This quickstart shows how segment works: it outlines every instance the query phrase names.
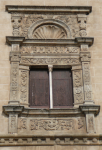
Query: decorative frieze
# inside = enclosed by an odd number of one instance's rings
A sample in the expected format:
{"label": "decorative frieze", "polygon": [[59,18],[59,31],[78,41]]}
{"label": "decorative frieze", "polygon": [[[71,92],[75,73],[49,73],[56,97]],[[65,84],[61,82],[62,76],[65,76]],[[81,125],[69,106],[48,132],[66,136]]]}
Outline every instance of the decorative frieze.
{"label": "decorative frieze", "polygon": [[57,65],[69,65],[80,64],[80,62],[79,57],[75,57],[71,58],[72,57],[68,58],[70,57],[59,57],[61,58],[57,57],[51,57],[53,58],[49,57],[50,58],[46,57],[40,57],[42,58],[36,57],[22,57],[21,60],[20,64],[35,65],[50,65],[48,64]]}
{"label": "decorative frieze", "polygon": [[75,135],[75,133],[72,137],[69,133],[69,136],[67,136],[65,135],[61,137],[62,136],[54,136],[54,137],[50,135],[51,136],[45,136],[45,137],[33,135],[27,136],[29,135],[20,135],[22,136],[16,135],[11,135],[7,136],[7,135],[0,136],[0,146],[45,146],[49,145],[47,146],[62,145],[60,146],[69,145],[78,145],[82,146],[83,144],[83,146],[88,145],[93,146],[97,145],[95,146],[102,146],[102,136],[100,135],[101,136],[95,135],[90,135],[92,136],[87,135],[87,136],[83,134],[84,135]]}
{"label": "decorative frieze", "polygon": [[40,132],[38,131],[42,132],[42,130],[44,134],[44,132],[46,133],[47,131],[51,131],[55,132],[62,131],[67,133],[71,133],[76,131],[81,132],[83,132],[83,134],[86,130],[85,123],[85,119],[84,117],[72,118],[68,117],[70,118],[64,119],[55,118],[57,119],[52,118],[50,119],[42,119],[38,118],[40,119],[34,118],[36,119],[32,118],[19,118],[18,125],[18,133],[29,133],[29,134],[33,132],[35,133],[36,132]]}
{"label": "decorative frieze", "polygon": [[53,47],[49,46],[22,46],[20,50],[21,54],[69,54],[73,53],[71,54],[75,53],[78,54],[80,50],[79,47],[74,47],[60,46],[51,46]]}

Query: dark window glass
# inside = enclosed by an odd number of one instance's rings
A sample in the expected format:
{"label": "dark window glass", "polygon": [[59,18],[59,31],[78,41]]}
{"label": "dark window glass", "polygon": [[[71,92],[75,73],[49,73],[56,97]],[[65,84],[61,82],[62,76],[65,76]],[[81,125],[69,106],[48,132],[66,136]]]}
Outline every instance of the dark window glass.
{"label": "dark window glass", "polygon": [[30,73],[30,86],[29,90],[30,89],[29,93],[30,105],[31,107],[40,108],[49,108],[49,80],[48,73],[48,69],[33,69],[35,70],[31,70]]}
{"label": "dark window glass", "polygon": [[71,70],[69,69],[54,69],[53,72],[52,76],[53,78],[53,102],[54,108],[67,108],[73,106],[73,101],[72,86],[72,77]]}

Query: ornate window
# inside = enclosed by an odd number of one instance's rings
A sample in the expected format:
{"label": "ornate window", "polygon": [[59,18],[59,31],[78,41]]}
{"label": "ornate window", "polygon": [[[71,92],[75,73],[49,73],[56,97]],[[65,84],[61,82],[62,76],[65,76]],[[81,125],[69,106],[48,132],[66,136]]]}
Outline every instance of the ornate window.
{"label": "ornate window", "polygon": [[[32,69],[30,72],[30,84],[29,97],[30,107],[39,108],[66,108],[71,107],[73,106],[73,102],[72,85],[72,78],[71,69],[53,69],[53,71],[52,72],[52,67],[50,64],[49,68],[49,72],[48,69]],[[50,75],[51,73],[51,77]]]}
{"label": "ornate window", "polygon": [[[10,100],[8,106],[3,106],[3,112],[9,116],[9,133],[16,133],[22,135],[26,134],[24,139],[18,138],[18,145],[22,143],[27,139],[27,142],[34,145],[41,145],[60,144],[64,145],[74,143],[72,144],[80,143],[85,144],[88,140],[84,138],[87,137],[87,133],[95,133],[95,127],[94,116],[98,114],[100,106],[94,104],[92,97],[91,81],[90,74],[90,66],[91,56],[89,51],[89,47],[93,45],[94,38],[85,36],[87,35],[86,29],[87,17],[92,10],[91,7],[78,6],[64,7],[58,7],[50,6],[52,7],[34,6],[6,6],[6,10],[11,14],[11,19],[13,27],[13,36],[6,37],[6,41],[11,47],[10,57],[11,67],[10,92]],[[30,104],[37,105],[35,109],[29,107],[29,96],[33,93],[29,93],[29,71],[30,73],[30,85],[32,85],[30,88],[30,92],[32,92],[32,87],[34,92],[36,91],[36,96],[40,96],[39,99],[45,99],[42,101],[36,101],[37,97],[33,96],[34,100],[30,99]],[[43,75],[41,75],[40,80],[37,73],[37,69],[40,66],[42,69],[45,65],[49,72],[43,70]],[[50,105],[50,108],[56,107],[53,109],[37,109],[38,104],[44,107]],[[72,132],[78,134],[72,138],[70,135]],[[71,97],[72,91],[68,91],[73,87],[73,98]],[[67,106],[71,106],[71,108],[63,109],[65,105]],[[67,82],[72,82],[73,86],[71,87],[72,84],[70,84],[70,89]],[[46,94],[42,96],[42,89]],[[47,138],[48,132],[52,134]],[[70,72],[72,72],[72,81],[71,80]],[[50,98],[50,104],[46,99]],[[60,110],[59,108],[58,104],[62,105]],[[67,97],[71,100],[67,101],[66,97]],[[25,137],[29,135],[33,134],[33,136]],[[60,137],[59,132],[63,133]],[[83,138],[83,132],[86,135]],[[65,90],[64,89],[60,86],[64,86]],[[72,70],[68,70],[69,67]]]}

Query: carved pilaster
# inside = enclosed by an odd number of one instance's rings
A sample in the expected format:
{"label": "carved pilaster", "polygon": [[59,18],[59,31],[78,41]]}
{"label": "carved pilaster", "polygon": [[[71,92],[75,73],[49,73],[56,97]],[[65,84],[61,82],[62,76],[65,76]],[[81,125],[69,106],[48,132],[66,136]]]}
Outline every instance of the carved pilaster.
{"label": "carved pilaster", "polygon": [[78,14],[78,19],[79,27],[80,29],[79,34],[81,37],[85,37],[87,35],[86,30],[86,26],[87,16],[82,14]]}
{"label": "carved pilaster", "polygon": [[19,66],[19,80],[20,78],[19,82],[20,88],[19,87],[19,92],[20,104],[22,104],[26,106],[30,105],[28,103],[29,99],[28,101],[29,92],[28,94],[29,84],[29,67],[27,66]]}
{"label": "carved pilaster", "polygon": [[10,103],[14,104],[18,104],[19,102],[19,68],[20,54],[19,52],[15,51],[16,52],[11,52],[10,54],[11,68],[10,83],[10,99],[9,104],[12,104]]}
{"label": "carved pilaster", "polygon": [[84,100],[85,104],[88,103],[93,104],[92,97],[91,81],[90,74],[90,59],[91,57],[90,52],[80,52],[80,56],[82,64],[83,73],[83,77],[84,91]]}
{"label": "carved pilaster", "polygon": [[74,106],[78,106],[79,104],[83,104],[84,99],[83,90],[82,74],[82,69],[80,65],[78,66],[74,66],[72,67],[73,77],[73,85],[74,99]]}
{"label": "carved pilaster", "polygon": [[13,28],[13,36],[20,36],[20,30],[19,30],[21,25],[21,21],[22,17],[18,14],[14,13],[16,14],[12,14],[11,19],[12,24]]}

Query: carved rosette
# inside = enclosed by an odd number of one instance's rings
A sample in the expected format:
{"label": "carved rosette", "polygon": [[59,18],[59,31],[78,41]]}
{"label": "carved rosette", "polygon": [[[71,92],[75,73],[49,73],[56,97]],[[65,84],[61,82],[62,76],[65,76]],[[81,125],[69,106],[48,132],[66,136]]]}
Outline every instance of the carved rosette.
{"label": "carved rosette", "polygon": [[74,99],[74,105],[78,104],[82,104],[84,100],[84,99],[83,95],[84,97],[83,92],[83,86],[82,77],[82,73],[81,66],[77,67],[79,66],[74,67],[72,68],[73,74],[73,85]]}

